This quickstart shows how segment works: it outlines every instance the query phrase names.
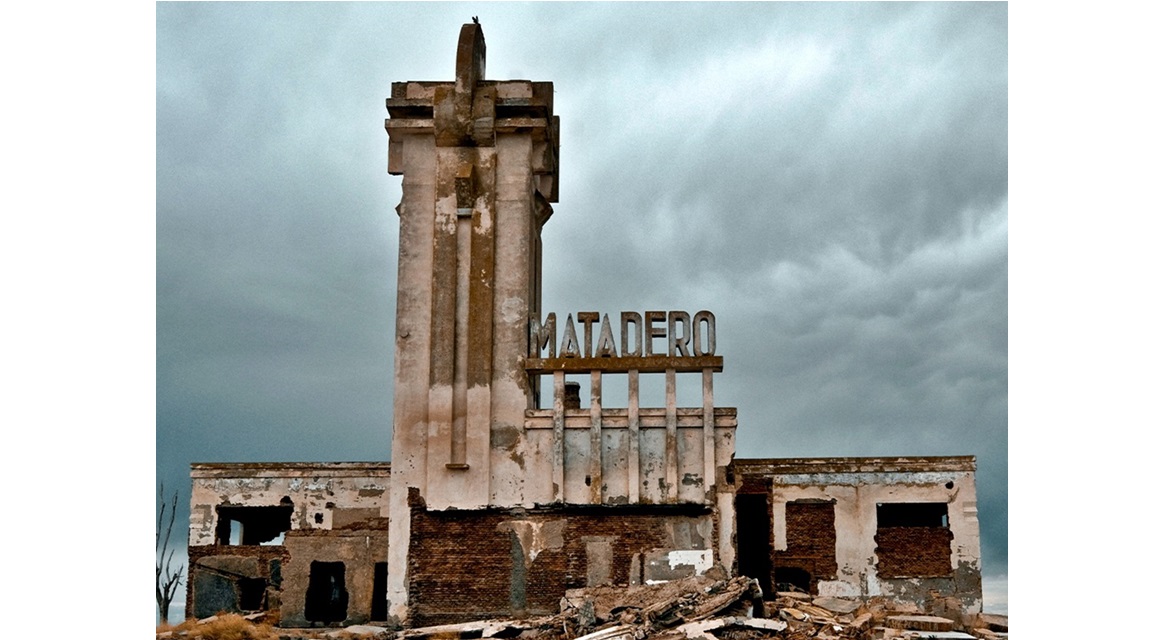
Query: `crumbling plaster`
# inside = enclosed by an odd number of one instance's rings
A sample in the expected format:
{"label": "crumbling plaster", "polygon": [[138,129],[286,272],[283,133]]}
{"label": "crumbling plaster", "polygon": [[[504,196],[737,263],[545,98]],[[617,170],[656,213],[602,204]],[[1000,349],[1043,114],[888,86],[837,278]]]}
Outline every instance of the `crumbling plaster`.
{"label": "crumbling plaster", "polygon": [[197,463],[192,465],[191,515],[189,546],[214,545],[218,521],[217,506],[228,505],[252,507],[281,505],[286,497],[293,505],[291,530],[332,529],[335,508],[373,510],[381,517],[388,517],[390,466],[386,463],[248,463],[214,464]]}
{"label": "crumbling plaster", "polygon": [[360,530],[350,529],[326,531],[316,530],[286,535],[285,546],[288,558],[282,567],[283,585],[281,600],[281,623],[286,626],[308,626],[310,622],[305,617],[305,605],[312,561],[344,563],[345,569],[345,588],[348,593],[347,624],[361,624],[371,620],[373,590],[384,586],[374,584],[374,569],[376,563],[388,561],[387,525],[380,528]]}
{"label": "crumbling plaster", "polygon": [[[883,596],[920,604],[934,597],[932,593],[959,598],[965,613],[976,614],[981,608],[979,527],[976,507],[975,460],[972,456],[942,457],[737,460],[737,473],[746,476],[770,476],[772,480],[772,545],[778,552],[788,549],[786,507],[789,502],[809,500],[834,502],[836,541],[837,579],[818,581],[819,595],[843,597]],[[876,549],[877,503],[947,503],[948,525],[953,535],[951,555],[952,577],[882,579],[878,574]]]}

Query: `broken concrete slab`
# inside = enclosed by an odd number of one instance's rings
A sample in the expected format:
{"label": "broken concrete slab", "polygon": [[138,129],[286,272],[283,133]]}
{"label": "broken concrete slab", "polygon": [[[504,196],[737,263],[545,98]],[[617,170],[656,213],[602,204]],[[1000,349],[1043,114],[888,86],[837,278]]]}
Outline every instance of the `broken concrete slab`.
{"label": "broken concrete slab", "polygon": [[481,620],[464,623],[429,626],[410,629],[399,632],[396,636],[397,640],[413,640],[434,637],[440,639],[459,638],[468,637],[473,638],[478,636],[482,638],[493,637],[510,629],[526,629],[531,628],[537,620]]}
{"label": "broken concrete slab", "polygon": [[562,601],[561,610],[583,611],[591,604],[598,622],[614,620],[650,623],[659,629],[713,616],[746,599],[750,605],[761,592],[754,581],[742,576],[728,580],[713,580],[703,575],[659,584],[627,587],[598,587],[569,590]]}
{"label": "broken concrete slab", "polygon": [[1008,632],[1008,616],[1003,614],[982,613],[978,614],[975,626],[986,628],[992,631],[1003,632]]}
{"label": "broken concrete slab", "polygon": [[636,640],[635,627],[628,625],[618,625],[609,628],[600,630],[577,638],[576,640]]}
{"label": "broken concrete slab", "polygon": [[834,613],[824,608],[809,604],[798,603],[794,608],[809,615],[815,621],[822,623],[834,622],[836,617]]}
{"label": "broken concrete slab", "polygon": [[854,600],[832,597],[817,597],[811,600],[813,605],[837,614],[853,614],[860,608],[861,603]]}
{"label": "broken concrete slab", "polygon": [[738,626],[769,631],[783,631],[787,629],[787,624],[781,621],[762,618],[736,618],[733,624]]}
{"label": "broken concrete slab", "polygon": [[336,639],[385,637],[391,634],[388,628],[371,625],[352,625],[347,627],[325,633],[326,637]]}
{"label": "broken concrete slab", "polygon": [[810,618],[810,614],[798,609],[789,607],[785,607],[780,610],[780,612],[793,619],[801,621],[806,621]]}
{"label": "broken concrete slab", "polygon": [[673,629],[674,632],[684,634],[686,640],[713,640],[717,637],[707,632],[714,630],[737,626],[774,632],[787,630],[788,626],[783,621],[730,616],[731,617],[716,618],[691,622],[681,625]]}
{"label": "broken concrete slab", "polygon": [[966,633],[957,631],[905,631],[902,637],[911,640],[978,640],[976,637]]}
{"label": "broken concrete slab", "polygon": [[858,632],[861,630],[866,628],[873,619],[873,615],[868,611],[857,616],[849,623],[848,628],[854,632]]}
{"label": "broken concrete slab", "polygon": [[919,615],[898,615],[896,616],[888,616],[886,620],[886,625],[893,628],[906,630],[925,631],[951,631],[954,626],[954,622],[950,619],[937,616]]}

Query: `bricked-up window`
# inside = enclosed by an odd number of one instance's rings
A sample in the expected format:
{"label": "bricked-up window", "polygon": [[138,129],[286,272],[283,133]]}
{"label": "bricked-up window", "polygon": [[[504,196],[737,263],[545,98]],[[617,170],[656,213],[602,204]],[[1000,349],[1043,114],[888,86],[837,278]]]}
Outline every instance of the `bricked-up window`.
{"label": "bricked-up window", "polygon": [[952,575],[951,558],[951,543],[953,535],[948,526],[947,503],[879,503],[877,507],[877,532],[875,538],[877,544],[878,574],[881,578],[944,577]]}
{"label": "bricked-up window", "polygon": [[835,503],[831,501],[794,501],[785,504],[786,549],[775,553],[773,559],[777,587],[783,589],[799,589],[812,592],[814,586],[810,581],[818,579],[834,579],[837,571],[836,556]]}
{"label": "bricked-up window", "polygon": [[291,517],[294,509],[290,503],[277,506],[240,506],[222,505],[217,507],[218,521],[216,536],[216,544],[221,545],[237,544],[242,545],[257,545],[281,542],[283,534],[291,528]]}

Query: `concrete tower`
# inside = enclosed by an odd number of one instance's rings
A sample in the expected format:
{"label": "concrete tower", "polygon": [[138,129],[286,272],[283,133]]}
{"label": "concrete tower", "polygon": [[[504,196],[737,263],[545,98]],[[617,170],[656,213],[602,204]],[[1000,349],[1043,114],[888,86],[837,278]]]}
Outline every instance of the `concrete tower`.
{"label": "concrete tower", "polygon": [[[388,581],[389,612],[402,621],[426,624],[487,615],[551,611],[566,588],[584,585],[634,583],[732,565],[733,492],[724,472],[732,457],[736,410],[712,408],[712,375],[724,366],[715,352],[715,319],[709,311],[622,312],[618,322],[603,313],[582,311],[558,329],[555,313],[540,321],[541,230],[557,200],[559,120],[552,112],[552,83],[485,80],[485,42],[479,24],[465,24],[460,32],[454,82],[397,82],[388,101],[389,172],[403,175],[400,227]],[[700,373],[703,408],[676,407],[676,380],[679,373]],[[603,375],[628,376],[628,408],[604,408],[600,400]],[[640,408],[638,379],[641,373],[662,375],[667,390],[661,407]],[[564,403],[566,375],[590,375],[590,407]],[[554,397],[550,407],[538,407],[540,379],[549,380]],[[574,576],[565,566],[574,557],[583,567]]]}
{"label": "concrete tower", "polygon": [[519,359],[524,356],[529,315],[540,310],[540,232],[558,198],[557,175],[559,119],[552,114],[552,82],[485,81],[485,43],[480,24],[465,24],[460,31],[454,82],[395,82],[388,102],[389,173],[403,175],[403,198],[397,209],[400,219],[392,473],[390,602],[402,608],[406,602],[404,563],[408,550],[408,496],[418,496],[433,510],[523,503],[523,467],[514,460],[533,390]]}

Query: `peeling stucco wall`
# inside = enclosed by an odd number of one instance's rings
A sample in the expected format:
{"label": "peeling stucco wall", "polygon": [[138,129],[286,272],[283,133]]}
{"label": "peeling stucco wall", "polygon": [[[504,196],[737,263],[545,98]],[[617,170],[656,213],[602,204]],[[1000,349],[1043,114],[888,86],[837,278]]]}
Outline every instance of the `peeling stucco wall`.
{"label": "peeling stucco wall", "polygon": [[[564,505],[698,504],[716,508],[722,532],[708,560],[730,568],[734,557],[731,541],[734,514],[730,489],[722,479],[734,450],[735,408],[712,408],[711,373],[722,371],[722,358],[709,355],[700,371],[704,408],[675,407],[675,374],[689,365],[671,363],[648,372],[668,377],[665,407],[605,408],[601,416],[598,394],[590,409],[554,413],[537,405],[539,386],[550,383],[563,390],[563,373],[544,374],[527,368],[530,319],[541,314],[541,233],[558,199],[560,120],[555,114],[552,82],[485,79],[485,40],[479,24],[464,24],[459,34],[454,81],[393,83],[385,127],[389,137],[389,174],[403,176],[400,202],[392,456],[393,490],[397,497],[416,494],[428,514],[453,510],[544,509]],[[410,506],[395,499],[390,506],[389,602],[396,619],[409,620],[417,584],[406,574],[428,538],[414,527]],[[715,317],[703,312],[709,332],[710,352],[715,350]],[[669,328],[668,340],[684,349],[686,337]],[[529,540],[530,529],[512,527],[505,533]],[[519,547],[529,565],[534,547]],[[601,539],[592,554],[606,553]],[[597,382],[602,370],[588,372]]]}
{"label": "peeling stucco wall", "polygon": [[[348,600],[346,624],[361,624],[372,621],[372,599],[376,590],[386,590],[386,585],[375,585],[375,564],[387,562],[388,555],[387,538],[387,521],[374,528],[297,531],[286,536],[285,547],[288,557],[282,568],[284,586],[281,597],[280,617],[282,626],[307,626],[312,622],[305,617],[305,604],[309,582],[309,570],[312,562],[341,562],[345,568],[345,588],[348,594]],[[382,622],[387,618],[382,616],[378,621]]]}
{"label": "peeling stucco wall", "polygon": [[[200,618],[225,610],[256,608],[278,610],[284,602],[291,616],[302,610],[308,559],[348,555],[341,541],[346,534],[358,540],[370,539],[373,556],[386,561],[390,474],[388,463],[193,463],[190,511],[187,611]],[[218,544],[219,507],[280,507],[291,505],[290,529],[279,544],[249,545]],[[364,571],[371,571],[371,564],[362,564],[360,556],[353,555],[355,562],[349,565],[349,580],[357,580],[349,615],[368,616],[362,609],[364,594]],[[241,582],[251,590],[263,582],[267,590],[258,607],[240,607]],[[309,534],[334,534],[318,544],[323,549],[306,552],[293,563],[293,547],[299,552],[313,548],[306,542],[293,542],[294,536]]]}
{"label": "peeling stucco wall", "polygon": [[[832,503],[835,523],[835,575],[817,580],[815,590],[819,595],[850,597],[884,596],[927,607],[935,600],[949,599],[952,607],[969,616],[981,610],[979,526],[976,507],[975,458],[971,456],[942,457],[856,458],[735,460],[737,476],[750,479],[772,478],[772,543],[775,560],[786,561],[794,546],[794,528],[789,526],[788,505],[803,503]],[[877,505],[887,503],[945,503],[948,530],[882,531],[878,542]],[[948,542],[947,567],[942,567],[938,555],[927,559],[901,556],[899,546],[911,554],[936,549]],[[881,571],[878,543],[890,548],[886,563],[893,571]],[[901,575],[907,572],[922,572],[917,576]]]}
{"label": "peeling stucco wall", "polygon": [[[390,474],[388,463],[261,463],[210,464],[198,463],[192,465],[191,517],[189,535],[189,546],[212,545],[215,541],[218,519],[216,507],[221,506],[281,506],[287,497],[293,507],[292,530],[332,529],[337,510],[355,509],[361,518],[374,514],[379,517],[388,517]],[[342,514],[346,523],[349,513]]]}

